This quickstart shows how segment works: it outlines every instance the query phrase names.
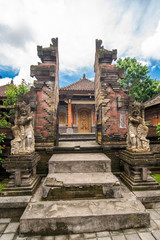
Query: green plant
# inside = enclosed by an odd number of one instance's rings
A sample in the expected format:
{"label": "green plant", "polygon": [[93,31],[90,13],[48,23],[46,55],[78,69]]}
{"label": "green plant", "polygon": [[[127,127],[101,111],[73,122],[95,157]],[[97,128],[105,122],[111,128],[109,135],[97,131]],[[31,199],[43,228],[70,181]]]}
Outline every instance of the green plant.
{"label": "green plant", "polygon": [[4,161],[5,160],[1,157],[3,149],[6,147],[4,143],[3,145],[4,141],[5,137],[6,139],[6,133],[0,133],[0,162],[3,163]]}
{"label": "green plant", "polygon": [[10,85],[6,87],[6,93],[7,99],[3,100],[3,104],[5,107],[5,108],[9,110],[8,116],[7,114],[6,117],[10,119],[11,117],[13,120],[15,111],[14,108],[16,103],[18,99],[18,98],[22,98],[26,92],[27,93],[30,89],[30,84],[27,84],[24,79],[23,79],[21,84],[17,86],[13,84],[8,84]]}
{"label": "green plant", "polygon": [[[159,137],[160,135],[160,123],[158,123],[157,127],[156,132],[158,135]],[[158,138],[159,140],[160,138],[160,137]]]}
{"label": "green plant", "polygon": [[[14,108],[17,101],[19,97],[21,97],[30,90],[30,85],[25,82],[23,79],[21,84],[17,86],[11,83],[10,85],[6,87],[6,95],[7,97],[4,101],[3,99],[3,104],[5,107],[7,111],[2,114],[0,114],[0,128],[9,128],[11,127],[11,123],[10,120],[14,118],[15,111]],[[0,163],[3,163],[4,161],[5,160],[1,157],[3,151],[6,146],[5,147],[4,141],[6,137],[6,133],[0,133]]]}

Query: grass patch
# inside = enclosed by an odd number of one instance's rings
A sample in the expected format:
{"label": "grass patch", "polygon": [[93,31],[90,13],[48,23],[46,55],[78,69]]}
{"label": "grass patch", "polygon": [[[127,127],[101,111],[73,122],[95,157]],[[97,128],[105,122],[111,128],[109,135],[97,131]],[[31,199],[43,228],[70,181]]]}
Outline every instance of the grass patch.
{"label": "grass patch", "polygon": [[4,189],[5,184],[6,183],[0,183],[0,191],[2,191],[3,187]]}
{"label": "grass patch", "polygon": [[0,184],[0,190],[1,192],[3,188],[4,188],[8,181],[8,179],[5,179],[1,181]]}
{"label": "grass patch", "polygon": [[160,174],[152,174],[151,176],[160,184]]}

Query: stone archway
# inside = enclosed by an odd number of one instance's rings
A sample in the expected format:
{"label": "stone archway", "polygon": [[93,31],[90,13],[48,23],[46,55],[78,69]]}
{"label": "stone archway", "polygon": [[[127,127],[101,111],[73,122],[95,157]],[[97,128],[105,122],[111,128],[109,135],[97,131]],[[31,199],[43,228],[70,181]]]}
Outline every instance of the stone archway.
{"label": "stone archway", "polygon": [[79,108],[78,115],[78,132],[81,133],[90,133],[91,131],[91,110],[86,108],[81,108],[80,110]]}

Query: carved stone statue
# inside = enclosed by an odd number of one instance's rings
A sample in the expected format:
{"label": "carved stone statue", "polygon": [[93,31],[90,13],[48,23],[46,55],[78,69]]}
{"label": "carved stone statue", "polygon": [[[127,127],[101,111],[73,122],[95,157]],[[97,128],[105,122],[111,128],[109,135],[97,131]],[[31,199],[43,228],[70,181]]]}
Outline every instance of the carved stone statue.
{"label": "carved stone statue", "polygon": [[144,108],[142,104],[137,104],[135,101],[130,107],[130,111],[128,119],[129,123],[128,127],[127,140],[127,150],[134,152],[148,152],[150,151],[149,140],[146,139],[147,134],[148,132],[148,128],[145,124],[144,117]]}
{"label": "carved stone statue", "polygon": [[15,126],[12,127],[14,138],[11,142],[11,154],[15,155],[20,154],[29,154],[35,151],[35,144],[34,133],[32,123],[33,118],[29,103],[28,106],[24,101],[22,102],[18,102],[16,106],[15,107]]}

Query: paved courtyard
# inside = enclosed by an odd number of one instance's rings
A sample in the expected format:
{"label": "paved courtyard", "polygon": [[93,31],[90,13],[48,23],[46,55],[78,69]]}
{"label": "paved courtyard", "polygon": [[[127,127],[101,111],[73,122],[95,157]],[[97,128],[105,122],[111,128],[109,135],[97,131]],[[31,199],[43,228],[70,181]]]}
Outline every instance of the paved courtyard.
{"label": "paved courtyard", "polygon": [[19,228],[19,222],[13,219],[8,218],[4,218],[0,219],[0,240],[160,240],[160,206],[159,206],[154,209],[150,209],[146,210],[150,213],[151,219],[151,224],[150,228],[136,229],[130,229],[118,231],[108,231],[91,233],[75,234],[56,236],[37,236],[29,237],[19,236],[18,232]]}

